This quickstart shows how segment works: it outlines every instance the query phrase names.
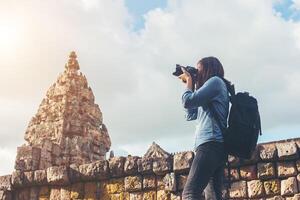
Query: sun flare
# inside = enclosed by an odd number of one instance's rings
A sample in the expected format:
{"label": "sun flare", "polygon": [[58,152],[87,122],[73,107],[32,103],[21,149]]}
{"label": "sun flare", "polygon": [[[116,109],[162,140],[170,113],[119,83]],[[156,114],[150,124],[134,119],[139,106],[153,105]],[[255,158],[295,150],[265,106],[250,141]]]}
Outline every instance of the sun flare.
{"label": "sun flare", "polygon": [[12,21],[5,21],[0,19],[0,50],[2,53],[5,52],[10,52],[15,50],[16,49],[19,42],[20,36],[20,30],[18,24]]}

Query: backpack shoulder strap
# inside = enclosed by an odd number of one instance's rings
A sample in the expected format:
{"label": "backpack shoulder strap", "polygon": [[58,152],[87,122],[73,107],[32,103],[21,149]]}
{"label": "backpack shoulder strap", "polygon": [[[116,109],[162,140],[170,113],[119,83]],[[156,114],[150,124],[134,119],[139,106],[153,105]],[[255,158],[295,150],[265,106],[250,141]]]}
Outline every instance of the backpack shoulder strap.
{"label": "backpack shoulder strap", "polygon": [[235,95],[235,89],[234,84],[233,84],[229,81],[226,79],[222,77],[221,78],[224,82],[230,95],[233,96]]}
{"label": "backpack shoulder strap", "polygon": [[[222,132],[222,134],[224,133],[226,126],[224,129],[222,125],[221,126],[221,121],[211,101],[208,106],[211,112],[213,117],[216,121]],[[230,98],[232,101],[232,98],[235,94],[235,89],[233,84],[231,84],[231,82],[226,79],[222,77],[220,77],[224,82],[226,86],[231,98]]]}

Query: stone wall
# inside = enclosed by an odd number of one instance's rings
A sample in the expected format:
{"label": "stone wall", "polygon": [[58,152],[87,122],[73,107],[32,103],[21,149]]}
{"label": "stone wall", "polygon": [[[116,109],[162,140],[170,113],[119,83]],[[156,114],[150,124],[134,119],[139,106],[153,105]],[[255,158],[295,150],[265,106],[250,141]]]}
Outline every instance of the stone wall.
{"label": "stone wall", "polygon": [[[86,164],[79,165],[73,164],[69,166],[53,166],[43,170],[28,171],[24,172],[17,170],[10,175],[0,177],[0,200],[9,200],[13,199],[18,200],[38,199],[42,200],[65,199],[106,200],[110,199],[115,200],[127,199],[134,200],[146,199],[153,200],[180,200],[183,188],[192,162],[194,157],[194,152],[190,151],[171,153],[166,152],[158,145],[153,143],[145,154],[141,157],[128,155],[127,157],[112,157],[107,160],[101,160]],[[253,156],[250,160],[240,160],[230,156],[230,172],[231,188],[224,191],[225,199],[261,199],[272,200],[278,199],[295,200],[300,199],[300,161],[299,157],[300,147],[300,138],[295,139],[259,144]],[[224,173],[226,174],[227,170],[225,168]]]}

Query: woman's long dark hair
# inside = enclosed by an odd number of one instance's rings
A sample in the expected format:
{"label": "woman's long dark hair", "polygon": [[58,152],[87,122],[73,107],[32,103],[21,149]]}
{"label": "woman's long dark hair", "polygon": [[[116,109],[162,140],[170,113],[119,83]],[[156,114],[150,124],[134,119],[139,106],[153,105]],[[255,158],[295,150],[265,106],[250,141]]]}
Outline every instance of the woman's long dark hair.
{"label": "woman's long dark hair", "polygon": [[197,88],[199,88],[210,78],[214,76],[217,76],[221,78],[224,78],[224,71],[223,67],[221,63],[216,57],[211,56],[209,57],[205,57],[200,60],[199,60],[197,64],[200,64],[200,69],[197,70],[199,70],[198,77]]}

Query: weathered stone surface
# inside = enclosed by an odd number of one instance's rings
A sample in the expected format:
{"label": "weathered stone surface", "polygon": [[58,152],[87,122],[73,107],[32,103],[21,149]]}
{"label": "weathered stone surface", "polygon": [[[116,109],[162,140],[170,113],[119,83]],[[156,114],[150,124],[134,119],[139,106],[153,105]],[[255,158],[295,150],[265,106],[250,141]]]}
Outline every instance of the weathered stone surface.
{"label": "weathered stone surface", "polygon": [[50,193],[50,188],[47,186],[42,186],[41,188],[40,186],[39,195],[39,199],[42,200],[40,199],[44,200],[49,199]]}
{"label": "weathered stone surface", "polygon": [[144,175],[143,178],[143,189],[155,189],[156,187],[156,176],[154,175]]}
{"label": "weathered stone surface", "polygon": [[186,151],[184,152],[176,153],[173,158],[173,169],[176,173],[181,172],[185,172],[189,170],[191,166],[194,157],[194,153],[191,151]]}
{"label": "weathered stone surface", "polygon": [[84,197],[84,183],[76,183],[71,185],[70,198],[73,199],[83,199]]}
{"label": "weathered stone surface", "polygon": [[22,146],[17,148],[17,154],[16,158],[15,167],[16,170],[27,171],[37,170],[39,166],[40,157],[41,153],[41,149],[36,147],[28,146]]}
{"label": "weathered stone surface", "polygon": [[298,156],[297,152],[297,148],[296,143],[292,141],[293,142],[286,142],[276,143],[277,151],[278,151],[278,155],[279,159],[283,160],[286,159],[290,159],[297,158]]}
{"label": "weathered stone surface", "polygon": [[277,179],[273,180],[269,180],[264,182],[264,187],[266,195],[276,195],[280,194],[280,181]]}
{"label": "weathered stone surface", "polygon": [[[290,199],[292,200],[300,200],[300,194],[296,194],[293,196],[294,197]],[[286,200],[288,200],[287,198]]]}
{"label": "weathered stone surface", "polygon": [[94,182],[86,182],[84,185],[84,199],[88,199],[92,200],[97,199],[97,184]]}
{"label": "weathered stone surface", "polygon": [[300,173],[300,160],[297,160],[296,163],[296,167],[298,172]]}
{"label": "weathered stone surface", "polygon": [[110,179],[106,185],[106,189],[108,194],[120,193],[125,191],[125,187],[124,182],[125,182],[124,178],[112,178],[114,179]]}
{"label": "weathered stone surface", "polygon": [[298,191],[297,185],[297,181],[295,177],[290,177],[281,181],[281,195],[285,196],[290,195],[296,194]]}
{"label": "weathered stone surface", "polygon": [[235,182],[231,184],[231,188],[229,190],[229,194],[230,198],[247,198],[247,186],[246,181],[237,181],[239,182]]}
{"label": "weathered stone surface", "polygon": [[48,200],[50,196],[50,188],[47,186],[42,186],[41,188],[40,186],[39,196],[39,200]]}
{"label": "weathered stone surface", "polygon": [[277,165],[277,169],[278,177],[282,178],[296,175],[297,173],[296,167],[294,162],[290,161],[291,162],[278,162]]}
{"label": "weathered stone surface", "polygon": [[285,200],[285,198],[281,196],[278,195],[270,198],[265,199],[267,200]]}
{"label": "weathered stone surface", "polygon": [[29,146],[23,145],[25,146],[21,146],[17,148],[17,160],[35,159],[37,159],[38,160],[40,156],[40,150],[41,152],[40,148],[36,147]]}
{"label": "weathered stone surface", "polygon": [[119,177],[123,175],[124,175],[124,165],[126,158],[122,156],[117,156],[119,157],[114,157],[109,159],[109,165],[110,173],[112,177]]}
{"label": "weathered stone surface", "polygon": [[170,198],[170,200],[181,200],[181,193],[179,192],[175,193],[171,193]]}
{"label": "weathered stone surface", "polygon": [[163,181],[164,177],[164,175],[158,175],[157,177],[156,175],[157,184],[157,188],[158,190],[162,190],[165,189],[164,179]]}
{"label": "weathered stone surface", "polygon": [[300,172],[296,177],[298,184],[298,192],[300,192]]}
{"label": "weathered stone surface", "polygon": [[153,158],[141,158],[139,159],[138,160],[138,172],[144,174],[146,174],[153,173],[152,168],[153,170]]}
{"label": "weathered stone surface", "polygon": [[132,191],[138,191],[142,189],[142,177],[140,176],[128,176],[126,177],[125,178],[125,191],[131,192]]}
{"label": "weathered stone surface", "polygon": [[79,168],[80,165],[75,164],[71,164],[70,166],[69,164],[69,170],[68,177],[69,175],[69,180],[71,183],[75,183],[81,181],[81,176],[85,175],[83,174],[85,173],[80,173]]}
{"label": "weathered stone surface", "polygon": [[47,174],[46,170],[38,170],[34,171],[34,183],[38,185],[42,185],[47,183]]}
{"label": "weathered stone surface", "polygon": [[0,190],[11,190],[11,182],[12,176],[10,175],[6,175],[4,176],[0,176]]}
{"label": "weathered stone surface", "polygon": [[240,175],[241,177],[239,178],[246,180],[252,180],[257,178],[257,170],[256,165],[250,165],[248,166],[244,166],[240,168]]}
{"label": "weathered stone surface", "polygon": [[143,200],[156,200],[157,199],[156,196],[156,191],[145,191],[143,194]]}
{"label": "weathered stone surface", "polygon": [[124,171],[126,175],[130,175],[134,174],[138,172],[138,159],[139,159],[141,158],[137,156],[133,156],[129,155],[130,156],[127,156],[124,166]]}
{"label": "weathered stone surface", "polygon": [[18,170],[14,171],[13,172],[11,178],[12,185],[15,187],[18,187],[23,185],[24,175],[22,171]]}
{"label": "weathered stone surface", "polygon": [[170,200],[171,196],[171,193],[168,191],[162,190],[158,190],[157,193],[157,200]]}
{"label": "weathered stone surface", "polygon": [[154,142],[152,144],[145,154],[142,158],[138,160],[138,171],[143,174],[155,173],[158,175],[163,174],[169,172],[172,168],[173,162],[171,154],[162,149],[159,145]]}
{"label": "weathered stone surface", "polygon": [[163,179],[164,184],[165,186],[164,185],[164,190],[169,191],[174,191],[172,192],[176,191],[176,180],[175,173],[173,172],[166,174]]}
{"label": "weathered stone surface", "polygon": [[61,199],[61,192],[59,187],[52,187],[50,190],[50,196],[49,200],[56,200]]}
{"label": "weathered stone surface", "polygon": [[259,180],[253,180],[248,182],[247,181],[248,192],[248,196],[251,198],[258,198],[263,196],[264,194],[264,190],[263,183]]}
{"label": "weathered stone surface", "polygon": [[153,172],[158,175],[162,175],[166,173],[171,171],[172,169],[173,162],[172,157],[167,157],[169,158],[154,158],[153,163]]}
{"label": "weathered stone surface", "polygon": [[237,157],[229,155],[228,160],[229,163],[231,167],[235,167],[239,165],[240,165],[240,159]]}
{"label": "weathered stone surface", "polygon": [[23,182],[24,186],[28,185],[32,185],[33,183],[33,177],[34,179],[33,175],[34,175],[32,171],[28,171],[30,172],[24,172],[24,174],[23,179],[24,177]]}
{"label": "weathered stone surface", "polygon": [[131,192],[133,193],[129,193],[129,200],[143,200],[143,193],[141,192]]}
{"label": "weathered stone surface", "polygon": [[32,200],[38,200],[39,198],[39,188],[37,187],[32,187],[30,188],[30,192],[29,199]]}
{"label": "weathered stone surface", "polygon": [[230,169],[230,180],[232,181],[239,180],[240,176],[239,178],[239,172],[238,168],[232,168],[234,169]]}
{"label": "weathered stone surface", "polygon": [[61,190],[61,200],[71,200],[71,190],[69,186],[65,187],[62,187]]}
{"label": "weathered stone surface", "polygon": [[0,200],[12,200],[12,195],[11,191],[5,190],[0,190]]}
{"label": "weathered stone surface", "polygon": [[53,164],[53,158],[51,154],[51,151],[49,151],[46,149],[42,148],[41,151],[41,156],[39,164],[39,169],[46,169],[52,166]]}
{"label": "weathered stone surface", "polygon": [[20,200],[28,200],[30,197],[30,188],[23,188],[17,191],[16,192],[14,195],[15,197],[15,199]]}
{"label": "weathered stone surface", "polygon": [[262,179],[271,178],[273,178],[275,175],[275,168],[273,163],[259,163],[257,164],[258,178]]}
{"label": "weathered stone surface", "polygon": [[[86,180],[84,181],[93,180],[103,180],[108,178],[109,176],[109,171],[108,162],[105,160],[100,160],[102,161],[97,161],[92,163],[80,165],[79,167],[79,171],[81,180]],[[114,171],[114,169],[116,168],[112,167]]]}
{"label": "weathered stone surface", "polygon": [[65,166],[55,166],[47,169],[47,182],[54,185],[65,185],[69,183],[68,174],[68,168]]}
{"label": "weathered stone surface", "polygon": [[62,151],[61,147],[58,145],[54,143],[52,145],[51,153],[56,157],[61,155]]}
{"label": "weathered stone surface", "polygon": [[258,146],[260,158],[264,161],[272,160],[276,158],[277,148],[276,150],[276,145],[273,143],[269,144],[262,144]]}
{"label": "weathered stone surface", "polygon": [[177,189],[179,190],[183,190],[187,180],[188,175],[178,175],[177,178]]}
{"label": "weathered stone surface", "polygon": [[162,149],[159,145],[154,142],[152,144],[147,151],[143,157],[144,158],[166,158],[166,159],[172,156],[171,155],[171,154]]}
{"label": "weathered stone surface", "polygon": [[129,192],[121,192],[123,193],[111,194],[110,196],[111,200],[129,200]]}

